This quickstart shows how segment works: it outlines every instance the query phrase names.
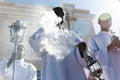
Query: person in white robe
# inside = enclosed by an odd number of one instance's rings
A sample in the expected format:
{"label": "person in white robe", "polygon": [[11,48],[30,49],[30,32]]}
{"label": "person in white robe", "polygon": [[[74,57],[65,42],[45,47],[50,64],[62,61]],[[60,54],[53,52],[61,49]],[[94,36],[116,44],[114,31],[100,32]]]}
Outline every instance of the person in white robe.
{"label": "person in white robe", "polygon": [[23,57],[24,53],[24,46],[20,44],[18,44],[17,47],[17,53],[13,53],[10,59],[11,60],[1,62],[0,65],[0,80],[37,80],[37,74],[36,67],[32,64],[24,61]]}
{"label": "person in white robe", "polygon": [[52,10],[50,11],[42,17],[41,23],[42,27],[38,30],[29,38],[29,42],[30,46],[31,46],[38,56],[42,58],[41,76],[41,80],[66,80],[66,76],[65,63],[64,58],[68,55],[70,51],[76,44],[80,42],[80,40],[73,31],[63,30],[63,26],[62,28],[64,14],[63,9],[60,7],[56,7]]}
{"label": "person in white robe", "polygon": [[110,29],[110,28],[112,24],[112,19],[110,14],[108,13],[104,13],[100,15],[98,19],[98,24],[100,25],[101,31],[97,34],[93,35],[88,42],[89,47],[91,52],[98,60],[102,66],[103,70],[103,73],[101,77],[102,77],[106,80],[120,80],[120,49],[119,51],[120,45],[120,41],[117,37],[113,39],[114,36]]}
{"label": "person in white robe", "polygon": [[[68,55],[72,55],[71,52],[72,49],[78,44],[82,41],[74,32],[66,30],[63,29],[63,19],[64,15],[63,10],[61,7],[56,7],[51,11],[49,11],[46,15],[42,17],[41,22],[42,27],[35,32],[29,39],[29,43],[38,56],[42,58],[41,76],[41,80],[69,80],[69,78],[66,78],[72,75],[66,75],[66,73],[69,73],[69,70],[65,68],[68,67],[66,64],[67,61],[66,58]],[[73,75],[74,79],[75,80],[78,78],[81,80],[86,79],[82,69],[81,68],[78,68],[77,78]],[[79,75],[83,76],[83,79],[80,78]],[[88,80],[92,80],[92,77],[91,79]],[[70,65],[69,63],[68,65]],[[80,65],[79,67],[81,67]],[[74,58],[73,59],[74,61]],[[80,72],[79,70],[80,69]]]}

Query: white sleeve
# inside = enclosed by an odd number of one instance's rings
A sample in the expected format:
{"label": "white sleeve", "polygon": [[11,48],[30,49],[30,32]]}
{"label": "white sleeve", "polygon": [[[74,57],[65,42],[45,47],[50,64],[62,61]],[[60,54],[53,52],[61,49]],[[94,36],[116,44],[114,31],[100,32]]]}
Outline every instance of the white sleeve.
{"label": "white sleeve", "polygon": [[43,30],[44,32],[43,28],[41,28],[33,34],[29,39],[29,43],[32,48],[36,53],[38,56],[41,56],[47,52],[45,50],[41,50],[42,46],[40,43],[41,40],[43,35]]}
{"label": "white sleeve", "polygon": [[70,32],[70,33],[72,36],[75,42],[79,43],[84,40],[78,36],[75,32],[71,31]]}
{"label": "white sleeve", "polygon": [[28,64],[28,68],[26,69],[28,69],[28,73],[27,80],[37,80],[37,71],[35,66],[31,64]]}
{"label": "white sleeve", "polygon": [[[101,46],[101,42],[100,39],[95,39],[95,37],[94,37],[90,39],[88,43],[89,48],[92,55],[96,57],[99,62],[100,60],[100,64],[102,64],[104,66],[108,66],[109,62],[109,55],[107,51],[107,47]],[[104,48],[99,48],[100,46]],[[99,41],[96,41],[97,40]],[[99,45],[99,46],[98,47],[98,45]]]}

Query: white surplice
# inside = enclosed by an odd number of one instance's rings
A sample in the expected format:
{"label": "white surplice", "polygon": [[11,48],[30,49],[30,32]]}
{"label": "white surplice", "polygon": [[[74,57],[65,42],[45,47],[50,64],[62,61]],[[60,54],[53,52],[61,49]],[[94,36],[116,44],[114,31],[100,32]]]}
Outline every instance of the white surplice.
{"label": "white surplice", "polygon": [[[41,28],[35,32],[29,39],[30,46],[31,46],[38,56],[42,58],[41,80],[66,80],[65,62],[64,58],[67,56],[70,51],[76,44],[80,42],[80,40],[73,32],[69,31],[59,31],[61,30],[55,31],[53,30],[49,32],[46,35],[44,28]],[[47,41],[43,46],[42,42],[47,39]],[[63,58],[58,59],[57,57],[59,56],[63,56]],[[51,54],[51,50],[49,53],[49,48],[51,48],[52,52]],[[49,46],[51,45],[53,46],[48,48],[48,46]]]}
{"label": "white surplice", "polygon": [[111,38],[113,35],[112,33],[103,31],[101,32],[96,35],[95,35],[92,37],[91,38],[88,43],[89,45],[90,50],[92,54],[96,57],[102,66],[103,70],[103,73],[101,77],[104,78],[106,79],[104,80],[120,80],[120,50],[115,49],[109,52],[107,51],[107,47],[111,42]]}
{"label": "white surplice", "polygon": [[76,47],[72,49],[70,53],[65,59],[66,63],[65,62],[66,68],[66,80],[87,80],[87,77],[85,73],[84,68],[87,68],[86,63],[84,58],[82,58],[77,47]]}
{"label": "white surplice", "polygon": [[[0,80],[13,80],[13,76],[14,78],[14,80],[37,80],[37,72],[35,67],[30,63],[28,63],[24,62],[23,58],[22,60],[15,60],[15,64],[13,63],[9,66],[11,67],[7,67],[7,61],[4,61],[0,63],[0,78],[3,78],[1,79]],[[15,65],[14,67],[13,69],[13,65]],[[13,72],[14,70],[14,74]]]}

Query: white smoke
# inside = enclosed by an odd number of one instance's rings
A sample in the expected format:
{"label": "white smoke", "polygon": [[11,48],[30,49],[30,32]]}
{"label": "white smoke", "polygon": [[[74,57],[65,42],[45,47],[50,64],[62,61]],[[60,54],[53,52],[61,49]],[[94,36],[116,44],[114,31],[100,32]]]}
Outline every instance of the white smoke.
{"label": "white smoke", "polygon": [[42,25],[46,32],[50,32],[48,31],[52,32],[53,31],[60,30],[55,26],[62,21],[62,18],[57,16],[56,15],[54,12],[55,11],[50,11],[46,13],[41,19],[40,24]]}
{"label": "white smoke", "polygon": [[40,48],[40,51],[46,50],[50,56],[51,55],[52,55],[56,57],[56,59],[60,60],[64,58],[64,57],[68,55],[72,47],[73,48],[76,44],[77,46],[78,42],[75,42],[75,38],[74,38],[73,34],[70,33],[72,32],[60,30],[58,29],[60,28],[56,27],[56,24],[60,22],[62,20],[61,18],[56,16],[54,12],[55,11],[51,11],[47,13],[41,20],[41,22],[40,22],[43,27],[42,27],[44,31],[42,36],[40,40],[41,40],[39,44],[41,44],[39,45],[43,47]]}

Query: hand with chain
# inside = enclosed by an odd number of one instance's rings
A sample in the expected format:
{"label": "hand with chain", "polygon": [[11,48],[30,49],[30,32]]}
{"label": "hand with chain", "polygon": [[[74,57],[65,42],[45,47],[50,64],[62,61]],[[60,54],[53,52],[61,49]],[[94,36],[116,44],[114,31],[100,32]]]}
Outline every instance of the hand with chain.
{"label": "hand with chain", "polygon": [[8,67],[15,61],[16,57],[16,53],[14,52],[9,60],[7,64],[7,68]]}
{"label": "hand with chain", "polygon": [[118,37],[114,35],[113,36],[111,40],[111,43],[109,44],[107,48],[108,50],[108,52],[114,49],[116,49],[120,48],[120,41]]}

